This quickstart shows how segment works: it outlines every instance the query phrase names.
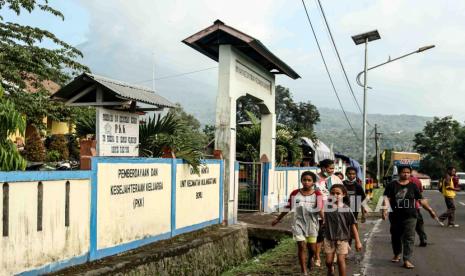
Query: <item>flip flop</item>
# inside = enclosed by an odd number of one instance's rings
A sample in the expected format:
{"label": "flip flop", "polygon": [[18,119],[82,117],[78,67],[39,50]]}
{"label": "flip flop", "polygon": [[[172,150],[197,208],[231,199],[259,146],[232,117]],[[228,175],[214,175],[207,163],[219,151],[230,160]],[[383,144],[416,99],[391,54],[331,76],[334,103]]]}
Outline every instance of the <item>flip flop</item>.
{"label": "flip flop", "polygon": [[409,264],[404,263],[403,267],[407,269],[412,269],[416,267],[412,264],[411,263]]}
{"label": "flip flop", "polygon": [[391,262],[396,263],[400,262],[401,257],[400,259],[400,257],[395,257],[391,259]]}

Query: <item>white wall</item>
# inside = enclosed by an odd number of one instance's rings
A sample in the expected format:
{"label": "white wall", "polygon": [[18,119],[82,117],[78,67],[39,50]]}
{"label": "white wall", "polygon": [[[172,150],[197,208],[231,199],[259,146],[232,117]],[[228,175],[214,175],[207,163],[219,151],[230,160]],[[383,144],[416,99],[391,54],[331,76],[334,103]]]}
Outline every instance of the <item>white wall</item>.
{"label": "white wall", "polygon": [[[90,191],[90,180],[70,180],[70,223],[69,227],[65,227],[65,202],[66,180],[58,181],[43,181],[43,204],[42,231],[37,231],[38,189],[38,182],[17,182],[9,183],[9,236],[1,237],[0,264],[0,275],[9,275],[36,268],[58,260],[68,259],[86,254],[89,249]],[[0,209],[3,205],[1,196],[0,197]]]}

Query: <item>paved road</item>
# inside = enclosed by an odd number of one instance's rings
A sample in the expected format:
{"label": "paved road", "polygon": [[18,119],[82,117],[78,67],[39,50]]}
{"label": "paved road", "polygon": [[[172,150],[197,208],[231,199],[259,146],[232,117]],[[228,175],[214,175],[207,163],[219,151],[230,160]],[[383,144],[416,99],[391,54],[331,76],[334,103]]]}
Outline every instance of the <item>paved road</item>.
{"label": "paved road", "polygon": [[[418,235],[416,239],[412,262],[415,264],[416,268],[411,271],[401,267],[401,264],[394,264],[390,262],[392,255],[389,230],[389,221],[383,221],[378,224],[373,231],[370,242],[368,247],[372,249],[367,252],[366,259],[367,264],[364,275],[373,275],[377,276],[390,275],[446,275],[450,276],[455,275],[465,275],[465,194],[462,192],[456,196],[456,223],[461,226],[458,228],[449,228],[440,226],[431,218],[427,212],[423,210],[422,213],[425,220],[425,229],[428,236],[428,246],[424,248],[418,246]],[[429,203],[439,215],[446,209],[443,197],[438,191],[425,191],[424,196],[429,198]]]}

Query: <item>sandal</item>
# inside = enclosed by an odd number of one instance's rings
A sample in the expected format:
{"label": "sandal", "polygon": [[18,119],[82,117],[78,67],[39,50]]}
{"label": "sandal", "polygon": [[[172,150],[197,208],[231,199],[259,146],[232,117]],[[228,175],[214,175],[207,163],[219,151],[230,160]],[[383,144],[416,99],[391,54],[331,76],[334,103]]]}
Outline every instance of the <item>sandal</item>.
{"label": "sandal", "polygon": [[408,262],[404,262],[403,267],[407,269],[412,269],[416,267],[411,263],[407,261]]}
{"label": "sandal", "polygon": [[391,262],[396,263],[400,262],[400,258],[401,260],[400,256],[394,256],[391,260]]}

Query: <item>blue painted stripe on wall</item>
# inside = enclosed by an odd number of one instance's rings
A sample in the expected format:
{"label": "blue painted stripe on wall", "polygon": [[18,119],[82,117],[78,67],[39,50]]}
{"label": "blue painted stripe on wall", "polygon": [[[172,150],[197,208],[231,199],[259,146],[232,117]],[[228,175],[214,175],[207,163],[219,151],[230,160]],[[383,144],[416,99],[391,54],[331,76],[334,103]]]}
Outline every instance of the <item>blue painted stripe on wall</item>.
{"label": "blue painted stripe on wall", "polygon": [[176,182],[177,182],[176,178],[177,170],[177,160],[172,158],[171,163],[171,213],[171,221],[170,219],[171,225],[171,236],[174,236],[175,231],[176,227],[176,192],[177,186]]}
{"label": "blue painted stripe on wall", "polygon": [[219,201],[220,199],[219,208],[219,223],[221,224],[223,221],[223,217],[224,217],[223,213],[224,207],[223,209],[224,199],[224,186],[223,188],[224,182],[224,176],[225,178],[224,171],[224,160],[221,160],[220,166],[219,187]]}
{"label": "blue painted stripe on wall", "polygon": [[12,171],[10,172],[0,172],[0,182],[22,182],[39,181],[60,180],[83,179],[91,179],[91,171]]}
{"label": "blue painted stripe on wall", "polygon": [[98,163],[101,161],[97,158],[92,158],[91,163],[92,170],[91,185],[91,204],[90,213],[91,211],[90,218],[90,239],[89,260],[91,261],[97,259],[97,197],[97,181]]}
{"label": "blue painted stripe on wall", "polygon": [[171,163],[173,159],[167,158],[155,158],[135,157],[92,157],[92,161],[95,161],[94,160],[99,163],[158,163],[156,164],[162,163],[167,164],[171,164]]}
{"label": "blue painted stripe on wall", "polygon": [[96,252],[96,259],[98,259],[114,255],[140,247],[157,241],[162,240],[169,239],[172,233],[168,232],[155,236],[148,237],[140,240],[137,240],[122,244],[113,247],[101,249]]}
{"label": "blue painted stripe on wall", "polygon": [[212,220],[196,224],[189,226],[184,227],[179,229],[176,229],[174,234],[177,235],[179,235],[185,233],[190,232],[204,228],[208,226],[218,224],[218,219],[214,219]]}
{"label": "blue painted stripe on wall", "polygon": [[78,265],[87,262],[88,258],[88,254],[87,254],[75,257],[66,260],[60,261],[54,263],[48,264],[42,267],[27,271],[19,273],[16,275],[25,276],[33,276],[40,275],[57,271],[66,268],[66,267]]}
{"label": "blue painted stripe on wall", "polygon": [[262,163],[263,170],[262,177],[262,205],[261,207],[263,212],[265,210],[265,206],[267,206],[267,202],[269,187],[269,172],[271,168],[271,164],[269,163]]}

